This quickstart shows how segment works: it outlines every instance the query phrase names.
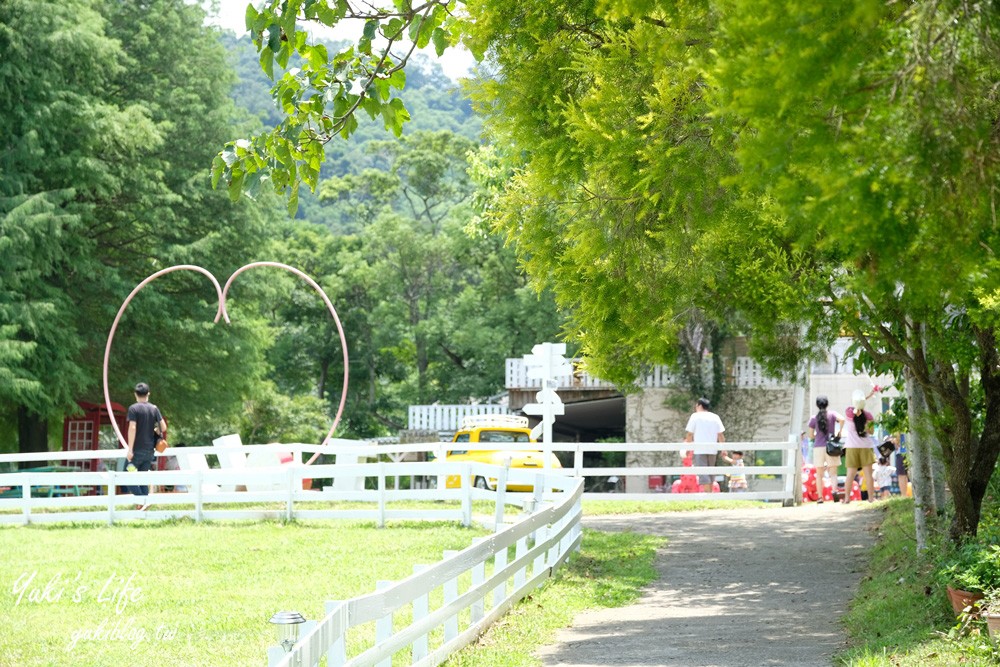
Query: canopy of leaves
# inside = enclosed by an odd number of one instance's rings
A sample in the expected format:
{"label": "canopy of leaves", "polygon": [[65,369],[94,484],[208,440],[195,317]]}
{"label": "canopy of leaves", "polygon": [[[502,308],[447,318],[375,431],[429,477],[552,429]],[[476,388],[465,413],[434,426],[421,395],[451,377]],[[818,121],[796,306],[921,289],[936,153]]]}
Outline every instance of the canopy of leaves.
{"label": "canopy of leaves", "polygon": [[[101,401],[101,363],[108,329],[121,302],[135,284],[159,268],[180,263],[200,264],[223,276],[242,263],[247,252],[264,233],[263,218],[245,203],[235,207],[210,187],[206,166],[215,148],[239,131],[237,115],[226,94],[230,77],[214,32],[203,27],[203,11],[178,0],[120,3],[77,1],[40,3],[15,1],[0,4],[0,111],[5,119],[0,132],[0,351],[10,362],[0,374],[0,411],[7,420],[16,415],[42,421],[75,410],[75,399]],[[214,420],[234,404],[261,362],[261,341],[252,322],[244,321],[227,330],[212,327],[214,289],[189,277],[163,278],[140,295],[122,320],[111,359],[112,398],[128,403],[133,385],[140,379],[150,382],[165,414],[187,416],[177,433]]]}

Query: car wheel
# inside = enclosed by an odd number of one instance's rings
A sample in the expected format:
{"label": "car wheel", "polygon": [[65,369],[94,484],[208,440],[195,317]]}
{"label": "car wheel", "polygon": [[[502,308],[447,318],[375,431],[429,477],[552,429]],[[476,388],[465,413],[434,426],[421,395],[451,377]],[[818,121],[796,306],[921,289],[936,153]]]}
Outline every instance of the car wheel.
{"label": "car wheel", "polygon": [[487,481],[484,477],[477,476],[474,481],[474,487],[481,489],[490,489],[489,485]]}

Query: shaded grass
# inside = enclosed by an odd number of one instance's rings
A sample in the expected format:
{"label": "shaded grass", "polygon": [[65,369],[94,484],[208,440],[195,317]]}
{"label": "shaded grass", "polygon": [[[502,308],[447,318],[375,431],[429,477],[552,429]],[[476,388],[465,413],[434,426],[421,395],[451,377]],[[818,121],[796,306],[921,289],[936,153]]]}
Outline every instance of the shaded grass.
{"label": "shaded grass", "polygon": [[955,665],[982,666],[999,664],[981,621],[976,621],[960,629],[942,587],[934,581],[934,549],[919,557],[916,553],[912,500],[895,499],[882,506],[883,517],[868,564],[868,569],[860,584],[859,590],[844,621],[850,647],[836,657],[837,664],[859,667],[950,667]]}
{"label": "shaded grass", "polygon": [[553,579],[529,596],[491,627],[478,641],[450,658],[446,664],[453,667],[500,667],[537,666],[542,662],[533,655],[540,647],[553,642],[557,630],[570,625],[577,614],[588,609],[622,607],[634,601],[640,596],[642,588],[658,577],[654,564],[657,549],[665,543],[664,538],[634,533],[608,533],[585,529],[580,553],[573,556],[568,565],[559,570]]}

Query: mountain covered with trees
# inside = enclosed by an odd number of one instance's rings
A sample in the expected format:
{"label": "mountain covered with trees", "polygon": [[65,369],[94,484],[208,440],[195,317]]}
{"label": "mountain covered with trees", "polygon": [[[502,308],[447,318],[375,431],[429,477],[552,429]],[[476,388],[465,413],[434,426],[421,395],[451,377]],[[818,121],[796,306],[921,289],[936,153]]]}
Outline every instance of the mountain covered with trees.
{"label": "mountain covered with trees", "polygon": [[[412,403],[486,398],[503,390],[503,358],[521,354],[559,331],[551,296],[529,288],[513,253],[479,219],[477,188],[467,174],[470,163],[482,169],[479,123],[453,83],[430,61],[408,73],[408,85],[424,118],[396,139],[377,123],[361,123],[356,138],[330,145],[316,194],[303,193],[298,216],[288,220],[284,204],[267,191],[233,204],[210,184],[211,159],[225,143],[273,121],[277,113],[252,45],[204,25],[203,11],[180,0],[32,2],[13,0],[0,6],[0,107],[5,119],[0,138],[0,448],[34,451],[58,444],[62,417],[76,410],[76,400],[103,402],[101,370],[108,330],[123,300],[142,279],[165,267],[188,263],[208,268],[221,282],[248,261],[271,260],[289,263],[310,275],[327,290],[343,322],[350,350],[350,388],[341,436],[385,435],[405,425],[405,408]],[[134,383],[146,380],[171,424],[172,440],[202,444],[221,434],[239,431],[247,442],[291,441],[320,442],[340,401],[343,360],[334,325],[316,293],[288,273],[264,269],[241,275],[229,294],[230,325],[211,323],[217,306],[210,282],[191,271],[161,276],[138,294],[122,317],[110,356],[109,380],[112,400],[128,404]]]}

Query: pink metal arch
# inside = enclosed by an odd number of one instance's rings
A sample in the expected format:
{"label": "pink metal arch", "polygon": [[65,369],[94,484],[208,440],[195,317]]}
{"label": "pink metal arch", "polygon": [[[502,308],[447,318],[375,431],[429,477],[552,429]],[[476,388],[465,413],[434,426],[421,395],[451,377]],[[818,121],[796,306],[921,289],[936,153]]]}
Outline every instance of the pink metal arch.
{"label": "pink metal arch", "polygon": [[[115,332],[122,315],[135,295],[149,283],[161,276],[178,270],[192,270],[203,274],[209,278],[216,289],[219,305],[213,322],[217,323],[221,317],[229,324],[229,318],[224,307],[224,294],[217,280],[212,273],[201,267],[190,265],[177,265],[156,272],[148,277],[136,286],[122,304],[113,322],[106,344],[103,363],[103,387],[107,410],[109,415],[113,414],[108,384],[108,375],[110,352]],[[111,423],[121,445],[127,449],[128,445],[116,421],[112,418]]]}
{"label": "pink metal arch", "polygon": [[[349,364],[348,351],[345,334],[338,314],[324,290],[309,276],[294,267],[275,262],[254,262],[241,267],[232,274],[222,289],[213,274],[204,268],[192,265],[178,265],[161,270],[149,276],[133,289],[121,306],[112,325],[106,345],[103,366],[103,388],[108,414],[112,414],[112,410],[108,382],[108,371],[111,346],[119,321],[130,302],[137,293],[149,283],[161,276],[179,270],[191,270],[199,272],[207,276],[216,288],[219,306],[213,322],[218,323],[221,317],[228,324],[230,320],[226,306],[226,300],[230,286],[237,276],[248,269],[259,267],[274,267],[286,270],[302,278],[319,293],[331,314],[337,327],[343,353],[344,373],[342,393],[337,413],[323,444],[327,444],[340,422],[345,405],[349,378]],[[127,449],[127,443],[117,424],[112,420],[112,425],[121,445]],[[307,465],[312,464],[319,456],[318,451],[307,461]]]}
{"label": "pink metal arch", "polygon": [[[271,267],[280,268],[290,272],[301,278],[316,290],[323,300],[332,316],[337,328],[342,348],[344,371],[342,391],[338,409],[333,423],[323,443],[328,443],[341,420],[346,401],[349,378],[349,357],[345,334],[339,317],[333,305],[324,290],[311,278],[300,270],[282,263],[265,261],[251,263],[237,269],[228,279],[222,291],[221,300],[221,311],[228,323],[229,319],[226,304],[229,288],[237,276],[243,272],[252,268],[263,267]],[[312,464],[320,455],[318,451],[307,461],[306,465]]]}

